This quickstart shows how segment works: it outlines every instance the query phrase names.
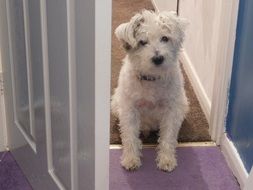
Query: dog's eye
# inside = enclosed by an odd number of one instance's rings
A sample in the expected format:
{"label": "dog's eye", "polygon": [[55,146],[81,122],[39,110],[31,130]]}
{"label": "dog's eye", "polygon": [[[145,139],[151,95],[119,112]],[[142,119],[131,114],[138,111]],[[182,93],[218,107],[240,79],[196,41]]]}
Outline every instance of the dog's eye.
{"label": "dog's eye", "polygon": [[142,40],[141,39],[138,43],[139,45],[144,46],[149,42]]}
{"label": "dog's eye", "polygon": [[161,42],[168,42],[169,40],[170,39],[166,36],[164,36],[161,38]]}

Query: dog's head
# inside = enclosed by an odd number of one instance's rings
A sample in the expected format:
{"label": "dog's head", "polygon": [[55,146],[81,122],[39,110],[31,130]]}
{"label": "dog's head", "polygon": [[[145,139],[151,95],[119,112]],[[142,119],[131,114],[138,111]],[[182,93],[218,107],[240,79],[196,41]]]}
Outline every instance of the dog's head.
{"label": "dog's head", "polygon": [[115,33],[118,39],[122,42],[123,46],[127,53],[131,62],[141,71],[152,72],[156,70],[165,70],[171,66],[169,65],[175,64],[182,44],[184,39],[184,33],[187,23],[184,19],[177,17],[174,12],[166,12],[156,13],[152,11],[145,10],[133,16],[129,22],[121,24],[116,28]]}

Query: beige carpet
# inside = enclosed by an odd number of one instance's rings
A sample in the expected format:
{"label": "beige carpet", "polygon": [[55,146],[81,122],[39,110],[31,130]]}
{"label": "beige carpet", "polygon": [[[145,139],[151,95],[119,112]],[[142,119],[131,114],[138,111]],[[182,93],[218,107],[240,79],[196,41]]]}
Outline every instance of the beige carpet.
{"label": "beige carpet", "polygon": [[[122,23],[127,21],[137,12],[143,9],[154,9],[150,0],[113,0],[112,31],[112,63],[111,74],[112,72],[111,81],[111,86],[112,88],[111,93],[117,85],[117,81],[119,73],[121,66],[121,61],[124,57],[125,53],[119,42],[114,35],[114,31],[117,26]],[[208,131],[208,124],[194,92],[190,83],[187,77],[184,72],[186,94],[190,102],[190,111],[182,125],[178,138],[180,142],[188,142],[205,141],[209,141],[210,137]],[[112,144],[116,144],[121,143],[119,132],[118,119],[111,115],[111,124],[110,133],[111,131],[110,142]],[[157,139],[157,132],[153,132],[148,138],[144,138],[141,134],[142,141],[147,144],[156,143]]]}

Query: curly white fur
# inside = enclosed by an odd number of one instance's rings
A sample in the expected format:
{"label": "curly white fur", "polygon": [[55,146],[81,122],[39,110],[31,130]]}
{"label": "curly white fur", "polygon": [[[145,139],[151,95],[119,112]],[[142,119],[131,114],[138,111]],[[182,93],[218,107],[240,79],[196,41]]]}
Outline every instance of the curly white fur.
{"label": "curly white fur", "polygon": [[[118,82],[118,86],[115,90],[111,104],[113,113],[119,116],[121,137],[123,146],[123,153],[121,159],[122,166],[129,170],[138,168],[141,164],[141,151],[142,143],[139,138],[140,130],[147,134],[152,130],[159,129],[159,133],[157,163],[159,169],[167,171],[172,171],[177,165],[175,150],[177,143],[178,132],[184,119],[188,109],[188,102],[185,94],[184,83],[178,60],[178,56],[184,37],[184,33],[186,22],[171,12],[156,13],[145,10],[137,14],[127,23],[121,24],[115,31],[117,38],[122,42],[127,54],[123,61],[123,65],[121,69]],[[164,60],[161,65],[155,65],[152,59],[155,56],[163,56]],[[140,80],[139,75],[152,76],[157,80],[152,81]]]}

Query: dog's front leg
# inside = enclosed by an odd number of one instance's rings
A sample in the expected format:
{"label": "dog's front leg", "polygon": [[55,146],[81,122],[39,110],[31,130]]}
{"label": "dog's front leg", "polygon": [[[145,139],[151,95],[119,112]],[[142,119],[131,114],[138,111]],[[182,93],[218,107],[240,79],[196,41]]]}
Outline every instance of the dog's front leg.
{"label": "dog's front leg", "polygon": [[177,166],[176,153],[177,139],[178,133],[182,123],[184,117],[180,118],[176,113],[176,115],[172,113],[167,115],[164,115],[164,116],[160,123],[160,127],[158,143],[158,153],[156,161],[157,161],[157,167],[162,170],[167,171],[172,171]]}
{"label": "dog's front leg", "polygon": [[140,119],[139,112],[135,109],[128,109],[119,114],[120,120],[120,126],[121,136],[123,147],[123,153],[121,159],[121,164],[124,168],[128,170],[132,170],[136,169],[141,166],[141,162],[140,157],[141,155],[140,150],[142,146],[141,140],[139,138],[140,123]]}

